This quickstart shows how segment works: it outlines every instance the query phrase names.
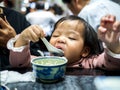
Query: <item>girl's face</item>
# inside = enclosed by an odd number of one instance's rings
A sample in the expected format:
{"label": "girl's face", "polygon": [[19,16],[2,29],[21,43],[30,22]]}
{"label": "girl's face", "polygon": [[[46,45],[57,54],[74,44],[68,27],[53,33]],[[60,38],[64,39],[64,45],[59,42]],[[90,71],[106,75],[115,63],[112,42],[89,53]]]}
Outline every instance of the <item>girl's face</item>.
{"label": "girl's face", "polygon": [[76,20],[72,21],[68,20],[66,20],[58,24],[55,30],[52,35],[51,40],[50,38],[50,43],[54,46],[58,48],[63,50],[64,51],[64,55],[68,60],[69,65],[71,63],[73,63],[79,60],[80,60],[81,57],[84,53],[84,42],[83,35],[84,25]]}

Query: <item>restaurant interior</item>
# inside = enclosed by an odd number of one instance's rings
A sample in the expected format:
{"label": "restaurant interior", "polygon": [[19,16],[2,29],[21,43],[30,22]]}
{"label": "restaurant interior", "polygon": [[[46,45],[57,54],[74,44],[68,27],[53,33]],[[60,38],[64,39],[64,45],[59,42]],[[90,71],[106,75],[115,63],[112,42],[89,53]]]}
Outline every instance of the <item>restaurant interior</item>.
{"label": "restaurant interior", "polygon": [[[74,68],[76,69],[70,68],[72,69],[67,69],[65,75],[61,80],[54,82],[49,82],[45,83],[40,81],[33,77],[32,69],[30,68],[8,68],[10,69],[0,72],[1,73],[0,80],[0,90],[120,90],[120,71],[106,71],[99,69],[82,69]],[[62,15],[64,16],[65,15],[71,14],[70,10],[67,8],[65,4],[63,4],[62,0],[7,0],[5,1],[10,1],[11,4],[10,5],[1,3],[0,6],[5,6],[9,8],[13,9],[25,15],[26,15],[27,11],[27,8],[30,7],[30,12],[34,11],[35,6],[35,2],[38,1],[45,1],[45,9],[47,9],[51,5],[55,4],[55,3],[59,5],[63,10],[64,11]],[[120,4],[120,0],[112,0],[114,1]],[[4,89],[1,89],[2,88]]]}

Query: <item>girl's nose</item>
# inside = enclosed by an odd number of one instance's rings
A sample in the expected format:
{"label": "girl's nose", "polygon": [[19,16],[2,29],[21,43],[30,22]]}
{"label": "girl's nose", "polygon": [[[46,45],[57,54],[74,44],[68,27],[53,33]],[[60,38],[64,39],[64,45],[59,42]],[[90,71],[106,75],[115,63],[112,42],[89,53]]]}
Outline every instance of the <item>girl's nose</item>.
{"label": "girl's nose", "polygon": [[57,42],[61,43],[65,43],[65,38],[63,37],[59,37],[57,40]]}

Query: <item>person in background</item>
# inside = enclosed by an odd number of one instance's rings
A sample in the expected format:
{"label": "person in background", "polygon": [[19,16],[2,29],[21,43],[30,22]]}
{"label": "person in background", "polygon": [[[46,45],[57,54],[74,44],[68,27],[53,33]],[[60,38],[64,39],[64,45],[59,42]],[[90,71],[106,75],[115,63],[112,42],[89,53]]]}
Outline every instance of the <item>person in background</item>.
{"label": "person in background", "polygon": [[118,0],[111,0],[113,1],[119,4],[120,4],[120,1]]}
{"label": "person in background", "polygon": [[[57,21],[54,27],[54,30],[51,37],[50,42],[52,45],[64,51],[64,55],[68,60],[67,68],[88,68],[90,69],[95,68],[100,68],[106,70],[120,70],[120,26],[120,22],[116,21],[115,16],[111,15],[106,15],[106,16],[102,18],[98,31],[98,36],[94,29],[83,19],[77,16],[71,15],[73,16],[68,16],[64,17]],[[34,30],[29,30],[29,28],[23,31],[20,35],[16,36],[17,38],[10,39],[7,45],[8,49],[10,49],[10,61],[12,66],[21,68],[22,67],[29,67],[30,65],[30,61],[32,57],[31,57],[29,49],[29,41],[31,41],[35,42],[39,40],[39,38],[41,38],[45,36],[45,34],[43,31],[43,29],[36,25],[34,28]],[[98,42],[100,38],[104,43],[106,47],[104,47],[104,52],[103,50],[102,43]],[[14,48],[18,48],[18,50],[14,52]],[[25,47],[23,48],[20,50],[21,47]],[[99,39],[98,37],[99,35]]]}
{"label": "person in background", "polygon": [[[0,6],[0,12],[1,10],[0,14],[4,14],[4,15],[3,19],[4,18],[3,20],[0,16],[0,70],[4,69],[8,67],[9,67],[10,63],[9,65],[9,50],[7,49],[7,45],[6,45],[9,39],[13,38],[15,35],[20,33],[26,28],[29,26],[30,26],[30,24],[23,15],[18,12],[13,10],[9,8],[3,7]],[[1,3],[3,0],[0,0]]]}
{"label": "person in background", "polygon": [[111,14],[117,17],[116,18],[119,22],[120,20],[120,5],[110,0],[62,0],[67,6],[71,11],[74,15],[78,15],[78,16],[83,18],[95,29],[96,33],[100,24],[100,21],[101,17],[105,16],[107,14]]}
{"label": "person in background", "polygon": [[28,13],[26,16],[26,19],[32,24],[36,24],[41,26],[39,27],[42,27],[46,33],[46,36],[51,36],[51,31],[52,33],[53,26],[57,20],[56,16],[51,12],[46,10],[45,7],[45,2],[43,1],[40,1],[36,2],[36,3],[35,7],[36,11]]}
{"label": "person in background", "polygon": [[13,0],[4,0],[4,3],[5,7],[9,8],[13,8],[14,7],[14,3]]}
{"label": "person in background", "polygon": [[64,12],[63,8],[59,5],[55,3],[56,4],[50,5],[50,6],[48,10],[46,11],[51,11],[56,17],[60,19],[62,16],[63,18]]}

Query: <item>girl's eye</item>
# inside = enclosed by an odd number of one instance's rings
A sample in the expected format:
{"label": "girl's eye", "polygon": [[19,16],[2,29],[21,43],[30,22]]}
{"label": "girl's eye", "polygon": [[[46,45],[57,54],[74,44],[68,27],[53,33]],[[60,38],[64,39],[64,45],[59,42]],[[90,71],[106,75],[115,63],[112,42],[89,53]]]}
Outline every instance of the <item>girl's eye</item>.
{"label": "girl's eye", "polygon": [[76,38],[72,37],[67,37],[71,40],[76,40]]}
{"label": "girl's eye", "polygon": [[52,37],[58,37],[60,35],[52,35]]}

